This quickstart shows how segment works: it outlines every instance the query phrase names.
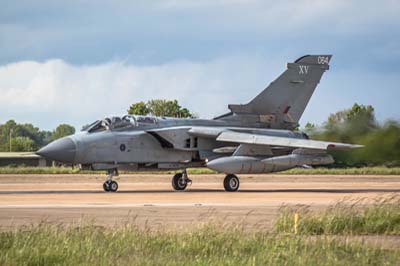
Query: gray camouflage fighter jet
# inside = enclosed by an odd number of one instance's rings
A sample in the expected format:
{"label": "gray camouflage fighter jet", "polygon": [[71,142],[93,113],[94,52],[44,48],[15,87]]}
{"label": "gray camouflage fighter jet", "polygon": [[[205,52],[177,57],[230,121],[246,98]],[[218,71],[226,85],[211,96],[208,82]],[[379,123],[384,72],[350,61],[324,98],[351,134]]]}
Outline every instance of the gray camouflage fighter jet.
{"label": "gray camouflage fighter jet", "polygon": [[226,174],[223,184],[226,191],[237,191],[239,187],[239,180],[236,174],[246,174],[269,173],[280,171],[303,165],[324,165],[334,163],[333,158],[326,152],[330,150],[344,150],[362,147],[358,145],[310,140],[305,133],[294,131],[312,95],[324,72],[329,69],[330,55],[306,55],[287,65],[286,70],[249,103],[242,105],[229,105],[230,112],[210,120],[200,119],[186,119],[125,115],[121,117],[111,117],[96,121],[79,133],[52,142],[38,151],[37,154],[61,162],[79,164],[82,169],[107,170],[108,176],[103,185],[104,191],[116,192],[119,186],[112,178],[118,174],[118,170],[155,170],[178,169],[183,170],[172,177],[172,185],[175,190],[185,190],[190,181],[186,169],[190,167],[206,167]]}

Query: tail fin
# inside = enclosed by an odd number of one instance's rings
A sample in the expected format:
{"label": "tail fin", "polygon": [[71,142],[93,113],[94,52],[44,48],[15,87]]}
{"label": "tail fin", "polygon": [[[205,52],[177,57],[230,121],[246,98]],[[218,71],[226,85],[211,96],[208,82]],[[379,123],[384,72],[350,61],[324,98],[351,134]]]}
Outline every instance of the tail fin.
{"label": "tail fin", "polygon": [[287,124],[287,128],[294,127],[296,127],[312,95],[324,72],[329,69],[329,63],[332,55],[306,55],[298,59],[293,63],[288,63],[287,68],[283,73],[256,97],[248,103],[244,105],[228,105],[231,112],[238,115],[258,115],[260,122],[268,122],[282,124]]}

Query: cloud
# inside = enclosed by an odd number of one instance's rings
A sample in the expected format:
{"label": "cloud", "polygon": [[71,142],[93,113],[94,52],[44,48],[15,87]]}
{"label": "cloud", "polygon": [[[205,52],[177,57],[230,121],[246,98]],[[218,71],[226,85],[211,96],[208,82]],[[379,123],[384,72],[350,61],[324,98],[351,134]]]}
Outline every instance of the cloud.
{"label": "cloud", "polygon": [[49,128],[62,122],[67,122],[78,126],[110,114],[124,114],[131,103],[157,98],[176,99],[184,106],[204,117],[212,117],[227,111],[227,104],[250,99],[259,92],[266,82],[264,73],[269,71],[273,64],[266,64],[249,57],[230,57],[203,63],[182,61],[153,66],[139,66],[116,61],[102,64],[94,65],[75,66],[58,59],[49,60],[43,63],[34,61],[22,61],[0,67],[0,113],[7,114],[11,117],[0,117],[1,122],[12,117],[22,118],[28,113],[40,124]]}

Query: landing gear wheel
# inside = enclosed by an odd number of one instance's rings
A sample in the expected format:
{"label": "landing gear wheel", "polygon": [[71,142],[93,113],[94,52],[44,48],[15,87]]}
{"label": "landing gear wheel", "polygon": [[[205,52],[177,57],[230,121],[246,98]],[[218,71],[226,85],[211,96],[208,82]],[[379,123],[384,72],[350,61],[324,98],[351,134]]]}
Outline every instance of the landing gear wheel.
{"label": "landing gear wheel", "polygon": [[107,181],[103,183],[103,189],[105,192],[109,192],[110,190],[110,186],[108,181]]}
{"label": "landing gear wheel", "polygon": [[103,183],[103,188],[105,192],[116,192],[118,189],[118,184],[117,182],[112,180],[112,179],[114,176],[118,176],[118,169],[109,169],[108,172],[107,176],[107,180]]}
{"label": "landing gear wheel", "polygon": [[116,192],[118,189],[118,183],[116,181],[108,180],[107,181],[103,183],[103,188],[105,192]]}
{"label": "landing gear wheel", "polygon": [[109,191],[114,192],[116,192],[118,189],[118,183],[115,181],[111,181],[109,187]]}
{"label": "landing gear wheel", "polygon": [[239,188],[240,183],[238,178],[237,176],[232,174],[229,174],[225,177],[224,182],[224,187],[226,191],[230,192],[234,192],[238,190]]}
{"label": "landing gear wheel", "polygon": [[172,185],[175,190],[181,191],[186,189],[188,183],[186,179],[185,179],[183,174],[182,173],[179,173],[175,174],[172,180]]}

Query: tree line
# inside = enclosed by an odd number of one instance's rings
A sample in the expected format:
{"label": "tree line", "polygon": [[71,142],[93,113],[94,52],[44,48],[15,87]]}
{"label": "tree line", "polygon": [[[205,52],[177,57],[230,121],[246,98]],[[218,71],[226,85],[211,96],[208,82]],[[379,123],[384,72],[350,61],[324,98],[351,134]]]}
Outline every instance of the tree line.
{"label": "tree line", "polygon": [[35,151],[54,140],[65,136],[70,135],[75,133],[75,129],[73,126],[66,124],[61,124],[52,131],[41,130],[33,125],[29,123],[21,124],[17,123],[13,120],[9,120],[4,124],[0,124],[0,152],[28,152]]}
{"label": "tree line", "polygon": [[368,105],[366,106],[355,103],[351,108],[342,110],[330,115],[326,121],[322,125],[318,125],[307,123],[303,130],[313,139],[340,142],[360,144],[364,145],[364,148],[357,149],[350,151],[340,151],[332,152],[336,162],[334,166],[341,166],[345,167],[352,166],[375,166],[379,165],[392,166],[400,166],[400,125],[398,121],[390,120],[380,124],[376,119],[374,107]]}
{"label": "tree line", "polygon": [[137,115],[149,115],[161,117],[167,117],[188,118],[195,118],[196,116],[195,114],[190,112],[188,109],[183,107],[179,105],[177,100],[153,99],[143,103],[143,101],[132,104],[127,111],[128,111],[128,114]]}

